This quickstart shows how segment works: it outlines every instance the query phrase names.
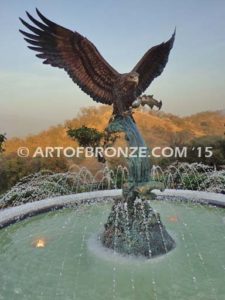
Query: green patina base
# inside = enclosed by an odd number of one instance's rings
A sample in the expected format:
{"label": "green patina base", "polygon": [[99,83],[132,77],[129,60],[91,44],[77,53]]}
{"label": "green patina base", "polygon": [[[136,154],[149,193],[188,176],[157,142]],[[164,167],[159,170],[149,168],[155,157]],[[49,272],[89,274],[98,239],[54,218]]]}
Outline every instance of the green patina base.
{"label": "green patina base", "polygon": [[160,216],[158,213],[154,212],[150,205],[149,201],[145,200],[144,201],[139,199],[135,201],[133,207],[134,211],[130,212],[128,209],[126,202],[115,203],[112,208],[111,212],[105,225],[105,230],[102,236],[102,241],[105,246],[112,249],[117,252],[123,254],[139,256],[145,256],[149,258],[164,254],[168,252],[175,247],[175,243],[160,220]]}
{"label": "green patina base", "polygon": [[154,198],[153,189],[164,189],[163,183],[151,180],[150,171],[151,167],[148,155],[149,151],[134,122],[131,116],[116,116],[109,124],[107,128],[108,133],[124,132],[128,147],[146,148],[146,155],[131,157],[128,158],[128,162],[129,176],[128,181],[123,187],[123,198],[118,202],[113,205],[111,212],[105,225],[105,229],[101,237],[103,244],[107,247],[112,249],[117,252],[124,254],[137,255],[143,255],[149,258],[163,254],[168,252],[175,247],[175,242],[168,233],[165,227],[162,223],[159,214],[153,211],[150,205],[150,200]]}

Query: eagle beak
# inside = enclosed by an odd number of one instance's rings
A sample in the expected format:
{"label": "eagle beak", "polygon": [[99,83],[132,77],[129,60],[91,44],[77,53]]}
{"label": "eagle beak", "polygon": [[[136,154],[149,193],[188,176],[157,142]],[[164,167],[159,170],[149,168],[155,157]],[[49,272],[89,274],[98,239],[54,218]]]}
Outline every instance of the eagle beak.
{"label": "eagle beak", "polygon": [[133,77],[129,79],[130,82],[134,82],[134,83],[138,84],[139,80],[139,78],[137,77]]}

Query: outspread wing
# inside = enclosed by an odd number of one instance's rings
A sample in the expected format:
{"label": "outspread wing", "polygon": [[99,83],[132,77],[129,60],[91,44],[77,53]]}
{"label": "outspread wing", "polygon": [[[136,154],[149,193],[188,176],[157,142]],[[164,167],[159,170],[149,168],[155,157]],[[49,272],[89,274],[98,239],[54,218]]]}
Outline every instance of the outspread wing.
{"label": "outspread wing", "polygon": [[139,83],[137,87],[137,91],[136,95],[137,97],[141,95],[151,83],[154,79],[155,77],[159,76],[162,72],[167,63],[170,51],[172,49],[175,37],[175,32],[174,32],[171,38],[166,42],[155,46],[148,50],[132,71],[138,72],[139,76]]}
{"label": "outspread wing", "polygon": [[29,13],[27,13],[28,17],[33,22],[32,26],[20,18],[21,21],[32,33],[25,32],[21,30],[19,31],[25,36],[25,40],[33,46],[27,46],[33,50],[39,52],[36,56],[44,60],[43,64],[49,64],[55,67],[63,68],[80,88],[89,95],[96,101],[106,104],[113,104],[113,86],[119,75],[119,73],[110,66],[104,59],[93,44],[86,38],[81,35],[77,32],[73,32],[49,20],[45,17],[37,10],[37,13],[41,20],[41,22],[32,17]]}

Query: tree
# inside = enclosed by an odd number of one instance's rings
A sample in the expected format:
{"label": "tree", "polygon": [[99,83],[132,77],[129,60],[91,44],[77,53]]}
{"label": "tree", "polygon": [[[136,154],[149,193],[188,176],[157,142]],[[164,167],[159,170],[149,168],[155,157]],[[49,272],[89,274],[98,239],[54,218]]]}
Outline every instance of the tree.
{"label": "tree", "polygon": [[[113,145],[118,136],[115,134],[109,134],[107,131],[101,132],[94,128],[90,128],[83,125],[82,127],[73,129],[69,128],[67,131],[68,136],[74,140],[78,140],[79,146],[85,147],[89,147],[93,148],[94,152],[97,147],[101,147],[102,149],[107,147]],[[103,154],[98,151],[97,152],[97,158],[99,162],[105,163],[106,161]]]}
{"label": "tree", "polygon": [[4,152],[5,150],[4,145],[7,138],[6,139],[6,134],[0,134],[0,153]]}
{"label": "tree", "polygon": [[103,138],[104,134],[105,133],[101,132],[94,128],[90,128],[83,125],[82,127],[74,129],[70,128],[69,128],[67,132],[68,136],[74,140],[77,140],[80,146],[85,147],[91,147],[95,148],[99,146],[100,146],[101,139]]}

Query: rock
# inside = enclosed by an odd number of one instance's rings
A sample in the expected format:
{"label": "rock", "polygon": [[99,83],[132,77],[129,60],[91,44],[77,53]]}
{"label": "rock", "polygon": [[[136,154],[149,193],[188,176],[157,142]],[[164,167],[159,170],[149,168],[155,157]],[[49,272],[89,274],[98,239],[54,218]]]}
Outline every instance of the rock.
{"label": "rock", "polygon": [[150,206],[150,202],[146,200],[137,199],[134,203],[134,210],[129,210],[127,202],[121,201],[114,204],[105,226],[105,230],[101,237],[103,245],[114,250],[115,251],[127,255],[143,256],[150,258],[167,253],[175,247],[175,242],[169,234],[162,223],[159,214],[154,211]]}

